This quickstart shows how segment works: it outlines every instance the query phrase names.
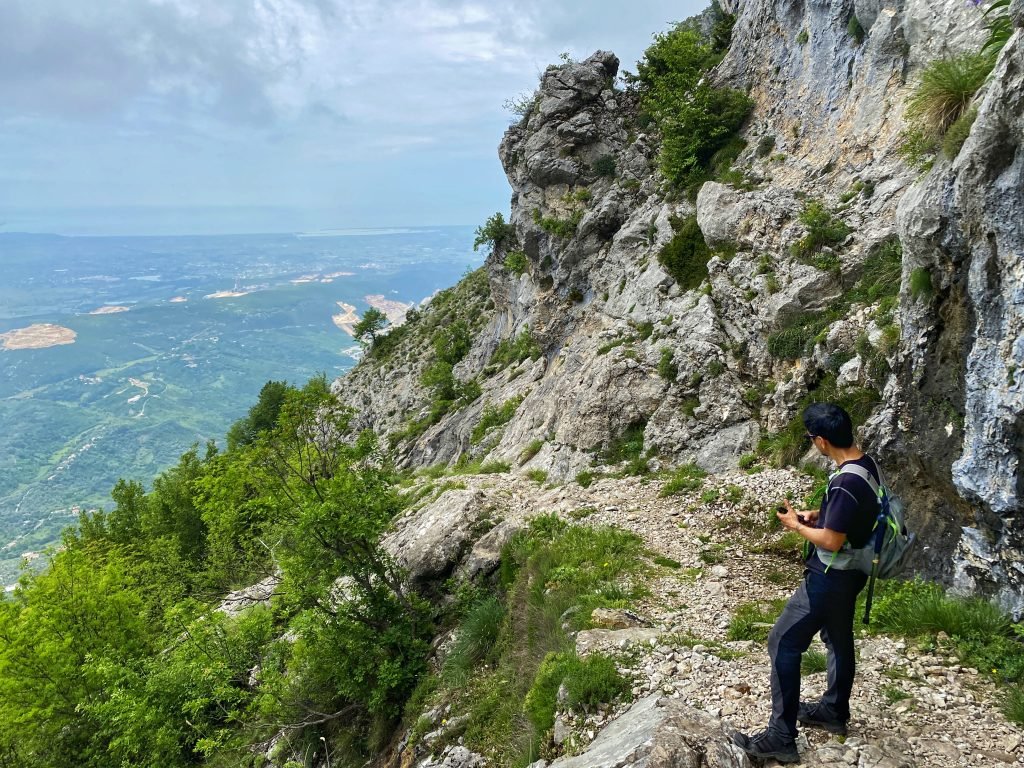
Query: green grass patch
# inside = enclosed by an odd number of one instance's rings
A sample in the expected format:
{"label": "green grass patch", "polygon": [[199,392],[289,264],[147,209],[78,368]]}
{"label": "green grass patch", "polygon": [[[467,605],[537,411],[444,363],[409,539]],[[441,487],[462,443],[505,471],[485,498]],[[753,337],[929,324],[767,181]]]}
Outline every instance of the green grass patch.
{"label": "green grass patch", "polygon": [[653,562],[657,565],[675,570],[680,569],[681,567],[681,563],[673,559],[660,555],[652,557]]}
{"label": "green grass patch", "polygon": [[448,684],[461,685],[470,677],[479,664],[494,660],[495,645],[506,616],[504,606],[498,599],[491,597],[473,606],[469,611],[460,626],[454,645],[445,662],[441,678]]}
{"label": "green grass patch", "polygon": [[[525,766],[539,757],[543,733],[551,726],[558,687],[565,683],[571,707],[591,706],[628,693],[629,683],[619,676],[612,661],[598,656],[584,661],[575,657],[572,633],[584,627],[595,607],[624,607],[644,594],[634,577],[643,566],[644,545],[636,535],[614,528],[570,525],[551,514],[535,518],[528,529],[517,534],[504,549],[499,574],[504,595],[505,618],[487,659],[493,658],[494,669],[478,669],[466,683],[448,687],[438,699],[453,702],[453,716],[469,716],[461,735],[466,747],[490,758],[492,764]],[[489,636],[493,624],[488,620],[481,637]]]}
{"label": "green grass patch", "polygon": [[766,642],[771,627],[780,614],[786,602],[785,598],[768,603],[758,602],[749,602],[738,605],[730,621],[726,637],[730,640],[754,640],[760,642]]}
{"label": "green grass patch", "polygon": [[484,408],[479,421],[475,426],[470,437],[471,444],[478,444],[484,437],[488,431],[494,427],[506,424],[514,417],[516,411],[526,396],[520,395],[505,401],[501,406],[488,405]]}
{"label": "green grass patch", "polygon": [[530,442],[519,455],[519,462],[521,466],[529,461],[540,451],[546,441],[537,439]]}
{"label": "green grass patch", "polygon": [[542,352],[539,344],[531,334],[527,327],[516,338],[502,340],[498,345],[490,360],[490,364],[500,370],[512,364],[517,364],[529,358],[535,360],[541,358]]}
{"label": "green grass patch", "polygon": [[707,473],[695,464],[691,463],[679,467],[674,470],[660,492],[660,497],[666,497],[701,488]]}
{"label": "green grass patch", "polygon": [[801,675],[808,675],[827,671],[827,658],[825,653],[815,649],[810,649],[801,656]]}
{"label": "green grass patch", "polygon": [[548,478],[548,472],[541,469],[532,469],[526,472],[526,477],[532,481],[541,484],[545,483]]}
{"label": "green grass patch", "polygon": [[980,598],[948,597],[938,584],[920,581],[895,582],[886,580],[878,585],[872,613],[872,631],[899,634],[932,645],[939,632],[945,632],[962,664],[976,668],[999,683],[1017,685],[1024,681],[1024,643],[1017,626],[999,607]]}
{"label": "green grass patch", "polygon": [[915,301],[926,300],[930,299],[934,293],[933,279],[930,270],[924,267],[918,267],[911,272],[909,283],[911,296]]}
{"label": "green grass patch", "polygon": [[529,265],[528,259],[524,251],[520,250],[512,250],[506,256],[503,263],[506,269],[515,275],[520,276],[528,271]]}
{"label": "green grass patch", "polygon": [[911,695],[898,686],[893,684],[888,684],[881,689],[882,694],[888,704],[892,705],[912,697]]}
{"label": "green grass patch", "polygon": [[825,209],[822,203],[818,201],[807,201],[798,219],[805,225],[807,231],[804,237],[792,246],[793,255],[805,261],[813,262],[813,258],[824,246],[838,246],[852,230],[847,224]]}
{"label": "green grass patch", "polygon": [[920,127],[923,132],[940,139],[949,128],[966,110],[976,92],[984,82],[994,65],[994,59],[986,54],[966,53],[954,57],[941,59],[932,62],[922,71],[920,80],[907,104],[905,114],[908,121]]}

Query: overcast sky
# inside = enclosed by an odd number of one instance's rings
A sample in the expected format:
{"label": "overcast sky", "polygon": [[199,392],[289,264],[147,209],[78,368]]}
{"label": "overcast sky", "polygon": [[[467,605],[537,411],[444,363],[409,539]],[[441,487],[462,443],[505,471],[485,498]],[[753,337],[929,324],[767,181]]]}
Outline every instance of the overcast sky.
{"label": "overcast sky", "polygon": [[509,2],[446,0],[0,0],[0,230],[131,233],[248,232],[401,225],[476,224],[495,210],[508,210],[509,190],[495,151],[510,118],[502,103],[536,87],[539,73],[563,51],[579,59],[600,48],[613,50],[630,71],[654,33],[701,10],[704,0],[590,0],[520,0]]}

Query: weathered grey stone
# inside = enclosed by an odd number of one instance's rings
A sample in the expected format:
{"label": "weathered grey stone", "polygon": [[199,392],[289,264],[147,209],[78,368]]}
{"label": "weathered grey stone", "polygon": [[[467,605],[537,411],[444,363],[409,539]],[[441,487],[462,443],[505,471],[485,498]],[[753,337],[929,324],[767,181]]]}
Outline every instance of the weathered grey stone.
{"label": "weathered grey stone", "polygon": [[434,502],[413,515],[402,519],[394,532],[387,535],[382,542],[383,546],[408,573],[411,581],[421,582],[437,578],[450,571],[459,561],[472,542],[474,525],[480,517],[482,496],[478,493],[464,490],[448,490]]}
{"label": "weathered grey stone", "polygon": [[582,657],[594,651],[606,648],[619,650],[632,646],[649,644],[654,641],[662,634],[661,630],[643,628],[615,629],[592,629],[579,632],[576,638],[576,646],[577,654]]}
{"label": "weathered grey stone", "polygon": [[576,756],[560,758],[551,763],[552,768],[618,768],[626,764],[636,768],[750,768],[751,762],[741,750],[731,743],[726,727],[720,720],[686,706],[677,701],[662,699],[659,694],[653,694],[639,701],[604,730],[584,752]]}
{"label": "weathered grey stone", "polygon": [[522,529],[524,524],[519,521],[504,521],[478,539],[460,567],[460,571],[465,578],[473,579],[491,574],[500,564],[502,549],[518,531]]}
{"label": "weathered grey stone", "polygon": [[729,186],[715,182],[706,182],[699,190],[696,202],[696,213],[699,226],[708,245],[712,247],[725,243],[734,243],[737,238],[740,223],[748,213],[749,205],[746,201],[744,194]]}
{"label": "weathered grey stone", "polygon": [[281,580],[281,574],[274,574],[253,585],[230,593],[222,600],[217,610],[233,618],[238,616],[247,610],[257,605],[269,606],[273,594]]}

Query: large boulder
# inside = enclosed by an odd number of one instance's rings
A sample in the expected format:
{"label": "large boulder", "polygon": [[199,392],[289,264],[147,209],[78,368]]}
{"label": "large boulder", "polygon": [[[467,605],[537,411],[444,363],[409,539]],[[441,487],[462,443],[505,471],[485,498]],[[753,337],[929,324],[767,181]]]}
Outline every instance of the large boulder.
{"label": "large boulder", "polygon": [[467,490],[450,490],[441,494],[438,499],[399,521],[394,532],[387,535],[382,542],[383,546],[408,573],[409,580],[415,583],[423,583],[443,577],[455,567],[469,548],[476,534],[475,527],[481,517],[483,497],[482,492]]}

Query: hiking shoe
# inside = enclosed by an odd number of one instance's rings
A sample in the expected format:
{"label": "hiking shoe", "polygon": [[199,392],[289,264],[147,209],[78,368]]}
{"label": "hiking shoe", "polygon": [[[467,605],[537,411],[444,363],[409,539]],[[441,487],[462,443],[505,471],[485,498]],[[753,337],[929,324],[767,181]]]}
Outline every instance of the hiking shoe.
{"label": "hiking shoe", "polygon": [[831,733],[843,736],[847,735],[847,722],[834,717],[820,704],[809,704],[805,702],[800,702],[798,710],[798,720],[802,725],[822,728]]}
{"label": "hiking shoe", "polygon": [[766,730],[750,736],[738,731],[732,734],[731,740],[750,756],[763,759],[772,758],[781,763],[793,763],[801,761],[794,738],[784,736],[773,731]]}

